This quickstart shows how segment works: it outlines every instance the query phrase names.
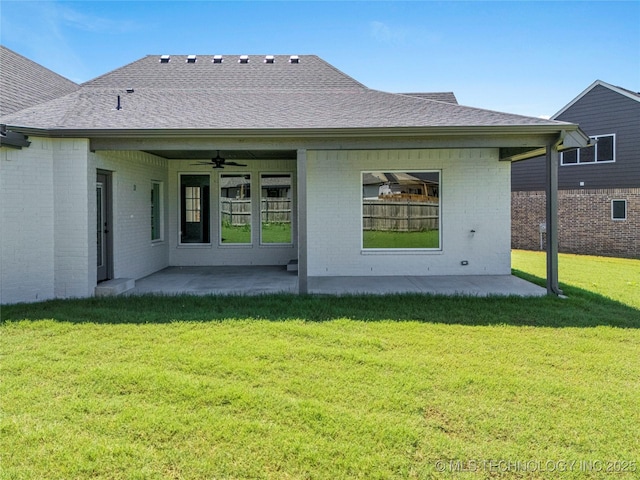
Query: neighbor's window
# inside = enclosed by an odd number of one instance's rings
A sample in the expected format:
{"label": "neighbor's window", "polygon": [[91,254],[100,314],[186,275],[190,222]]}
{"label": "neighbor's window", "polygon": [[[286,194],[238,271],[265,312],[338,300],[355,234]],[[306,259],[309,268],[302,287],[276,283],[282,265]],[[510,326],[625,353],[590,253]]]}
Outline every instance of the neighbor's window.
{"label": "neighbor's window", "polygon": [[180,218],[181,225],[180,234],[180,239],[181,243],[210,243],[210,237],[209,207],[210,199],[210,178],[208,174],[206,175],[180,175]]}
{"label": "neighbor's window", "polygon": [[151,241],[160,241],[163,239],[162,224],[162,182],[151,182]]}
{"label": "neighbor's window", "polygon": [[615,134],[592,136],[590,138],[596,141],[594,146],[561,153],[561,164],[564,165],[615,162]]}
{"label": "neighbor's window", "polygon": [[402,172],[372,172],[362,173],[362,223],[363,229],[362,244],[364,249],[441,249],[440,222],[440,172],[434,171]]}
{"label": "neighbor's window", "polygon": [[292,244],[292,178],[291,174],[261,174],[261,195],[260,199],[261,211],[261,244]]}
{"label": "neighbor's window", "polygon": [[627,204],[626,200],[612,200],[611,204],[612,220],[627,220]]}
{"label": "neighbor's window", "polygon": [[251,244],[252,240],[251,231],[252,218],[251,214],[252,210],[251,195],[251,176],[248,174],[220,174],[220,218],[221,226],[220,230],[221,234],[220,241],[223,244]]}

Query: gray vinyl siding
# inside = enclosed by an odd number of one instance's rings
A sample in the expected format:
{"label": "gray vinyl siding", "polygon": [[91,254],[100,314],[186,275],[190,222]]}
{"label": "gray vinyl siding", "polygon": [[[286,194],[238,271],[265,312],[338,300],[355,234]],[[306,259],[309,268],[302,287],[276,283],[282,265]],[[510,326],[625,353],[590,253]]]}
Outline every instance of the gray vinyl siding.
{"label": "gray vinyl siding", "polygon": [[[559,189],[573,189],[580,188],[580,182],[584,182],[584,188],[594,189],[611,188],[629,188],[640,187],[640,102],[627,97],[600,85],[595,87],[555,119],[579,124],[583,131],[590,136],[616,134],[616,157],[614,163],[595,163],[560,166],[558,183]],[[545,186],[545,166],[543,156],[513,164],[512,169],[512,191],[530,191],[543,190]]]}

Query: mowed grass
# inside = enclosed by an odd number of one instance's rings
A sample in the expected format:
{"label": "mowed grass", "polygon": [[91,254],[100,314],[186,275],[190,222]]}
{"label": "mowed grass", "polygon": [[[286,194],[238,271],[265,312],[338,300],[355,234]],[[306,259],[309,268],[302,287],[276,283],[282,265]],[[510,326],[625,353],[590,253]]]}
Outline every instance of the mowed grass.
{"label": "mowed grass", "polygon": [[363,232],[363,248],[439,248],[439,230],[432,230],[416,232],[398,232],[388,231],[368,230]]}
{"label": "mowed grass", "polygon": [[[559,283],[566,286],[575,287],[602,295],[640,309],[640,259],[631,259],[563,254],[559,254]],[[514,250],[512,254],[512,264],[517,273],[528,274],[542,279],[546,278],[546,252],[537,252]]]}
{"label": "mowed grass", "polygon": [[[633,307],[634,298],[610,299],[571,285],[575,280],[564,275],[567,298],[441,298],[416,295],[335,297],[273,295],[260,297],[149,297],[63,301],[2,307],[0,331],[0,478],[295,478],[637,478],[640,464],[640,309]],[[523,268],[530,252],[515,253],[514,266]],[[453,472],[457,467],[473,471]]]}

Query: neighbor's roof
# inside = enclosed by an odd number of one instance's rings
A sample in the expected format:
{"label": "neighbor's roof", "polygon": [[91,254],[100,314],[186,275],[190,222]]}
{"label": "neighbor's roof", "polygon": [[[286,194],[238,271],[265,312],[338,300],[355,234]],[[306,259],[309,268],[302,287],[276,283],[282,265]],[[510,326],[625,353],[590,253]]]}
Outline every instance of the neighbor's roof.
{"label": "neighbor's roof", "polygon": [[347,129],[425,127],[559,126],[565,123],[463,106],[418,95],[394,94],[370,89],[316,56],[299,55],[299,63],[291,62],[289,56],[277,54],[269,64],[265,56],[249,55],[244,64],[237,55],[224,56],[220,64],[210,55],[195,56],[194,62],[184,55],[171,56],[169,61],[161,61],[161,55],[150,55],[81,85],[77,91],[32,108],[25,109],[1,120],[9,126],[58,131],[161,130]]}
{"label": "neighbor's roof", "polygon": [[0,116],[7,115],[25,108],[34,106],[75,91],[81,87],[77,84],[30,60],[5,47],[0,45]]}
{"label": "neighbor's roof", "polygon": [[640,92],[634,92],[630,90],[610,84],[600,80],[596,80],[566,105],[559,111],[550,118],[555,119],[567,110],[595,88],[599,86],[606,88],[610,90],[633,100],[640,102]]}

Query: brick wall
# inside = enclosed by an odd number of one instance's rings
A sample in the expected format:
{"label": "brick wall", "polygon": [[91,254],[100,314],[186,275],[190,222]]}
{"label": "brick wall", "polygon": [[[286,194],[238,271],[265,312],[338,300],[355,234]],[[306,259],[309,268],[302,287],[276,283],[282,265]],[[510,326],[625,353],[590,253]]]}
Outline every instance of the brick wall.
{"label": "brick wall", "polygon": [[54,291],[56,298],[86,297],[92,294],[92,287],[88,285],[89,269],[89,246],[96,235],[89,231],[88,216],[89,206],[87,199],[88,180],[87,175],[87,157],[89,150],[89,141],[85,139],[51,139],[53,158],[53,175],[51,180],[54,194],[54,249],[55,286]]}
{"label": "brick wall", "polygon": [[[626,189],[594,189],[562,190],[558,192],[559,252],[633,258],[640,258],[640,188],[628,188]],[[539,224],[545,222],[545,207],[546,197],[545,192],[535,191],[533,192],[512,192],[512,247],[520,249],[540,250]],[[611,200],[627,200],[627,220],[611,220]]]}
{"label": "brick wall", "polygon": [[[510,163],[498,161],[498,149],[473,149],[386,150],[356,151],[307,151],[307,179],[308,271],[310,276],[409,275],[497,275],[510,273],[510,189],[509,185]],[[417,171],[421,170],[441,171],[441,223],[442,249],[433,251],[362,251],[362,171]]]}
{"label": "brick wall", "polygon": [[46,300],[54,297],[54,215],[53,158],[51,141],[31,136],[31,147],[20,149],[0,148],[0,304]]}

